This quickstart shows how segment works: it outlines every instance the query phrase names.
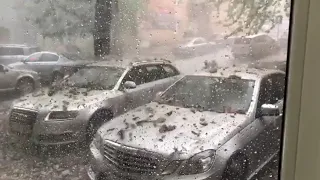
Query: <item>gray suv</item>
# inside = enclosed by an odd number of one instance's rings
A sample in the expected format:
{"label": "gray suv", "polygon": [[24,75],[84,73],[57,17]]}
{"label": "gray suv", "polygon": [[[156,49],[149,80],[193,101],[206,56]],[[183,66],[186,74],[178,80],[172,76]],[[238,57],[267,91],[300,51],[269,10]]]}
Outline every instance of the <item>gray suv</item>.
{"label": "gray suv", "polygon": [[29,46],[21,44],[0,44],[0,64],[7,65],[13,63],[18,62],[24,59],[31,54],[36,52],[40,51],[39,47],[35,46]]}
{"label": "gray suv", "polygon": [[153,100],[157,92],[165,90],[180,77],[180,73],[170,62],[162,60],[151,60],[128,63],[122,62],[117,64],[110,62],[98,62],[82,66],[75,73],[65,76],[65,78],[50,89],[43,89],[36,93],[25,96],[18,100],[13,102],[9,117],[9,128],[12,133],[31,137],[31,141],[36,144],[49,145],[66,144],[86,140],[90,140],[92,136],[103,123],[129,110],[147,103]]}

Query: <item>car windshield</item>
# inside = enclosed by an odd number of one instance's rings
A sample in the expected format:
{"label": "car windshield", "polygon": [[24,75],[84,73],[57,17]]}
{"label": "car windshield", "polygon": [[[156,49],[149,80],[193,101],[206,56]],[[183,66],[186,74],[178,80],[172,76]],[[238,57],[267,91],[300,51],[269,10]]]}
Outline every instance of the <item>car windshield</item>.
{"label": "car windshield", "polygon": [[215,77],[207,76],[186,76],[178,82],[165,92],[161,98],[160,103],[176,106],[188,108],[194,108],[203,110],[207,111],[224,112],[234,112],[242,114],[246,113],[250,105],[253,94],[254,86],[255,81],[246,79],[234,78]]}
{"label": "car windshield", "polygon": [[88,88],[100,90],[109,90],[113,89],[116,84],[119,80],[125,69],[113,67],[83,67],[76,72],[67,79],[66,79],[65,83],[67,86],[81,88]]}

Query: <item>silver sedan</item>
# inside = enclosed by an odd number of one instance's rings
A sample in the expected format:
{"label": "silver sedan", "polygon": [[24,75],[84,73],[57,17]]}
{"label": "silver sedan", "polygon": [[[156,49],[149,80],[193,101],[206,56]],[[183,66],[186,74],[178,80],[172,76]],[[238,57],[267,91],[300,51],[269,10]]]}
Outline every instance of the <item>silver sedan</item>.
{"label": "silver sedan", "polygon": [[134,108],[147,103],[154,99],[157,92],[164,90],[177,80],[180,74],[178,70],[168,62],[164,61],[141,61],[128,64],[112,65],[108,62],[93,63],[82,67],[76,72],[51,88],[42,90],[24,97],[14,102],[10,111],[9,120],[9,126],[12,133],[31,137],[32,142],[37,144],[48,145],[66,144],[80,141],[89,140],[99,127],[103,123],[120,114]]}
{"label": "silver sedan", "polygon": [[155,180],[214,180],[218,179],[243,180],[255,174],[255,170],[262,166],[278,153],[280,148],[281,126],[282,122],[281,113],[281,102],[284,95],[284,85],[285,75],[282,71],[233,68],[218,69],[215,73],[201,73],[184,77],[158,96],[155,101],[135,109],[120,116],[114,118],[100,128],[90,147],[91,153],[91,161],[88,168],[88,177],[93,180],[108,178],[113,180],[128,179]]}
{"label": "silver sedan", "polygon": [[3,91],[17,90],[18,91],[22,94],[26,94],[30,93],[40,86],[40,79],[37,73],[33,71],[24,70],[20,70],[8,67],[9,66],[1,65],[0,63],[0,92]]}

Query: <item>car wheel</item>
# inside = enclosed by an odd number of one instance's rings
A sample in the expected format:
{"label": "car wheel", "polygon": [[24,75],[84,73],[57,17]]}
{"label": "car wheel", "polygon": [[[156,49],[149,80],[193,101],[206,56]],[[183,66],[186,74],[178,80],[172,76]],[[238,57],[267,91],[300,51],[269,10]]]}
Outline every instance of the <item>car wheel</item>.
{"label": "car wheel", "polygon": [[16,86],[16,90],[22,95],[24,95],[30,93],[34,91],[34,81],[30,78],[23,78],[19,80]]}
{"label": "car wheel", "polygon": [[90,120],[87,127],[87,131],[86,133],[87,135],[86,142],[89,143],[91,142],[95,134],[100,127],[106,122],[110,120],[113,116],[112,112],[108,110],[98,110],[100,111],[96,112]]}
{"label": "car wheel", "polygon": [[226,168],[222,178],[224,180],[244,180],[248,174],[248,171],[249,161],[246,155],[242,153],[236,153],[228,160]]}

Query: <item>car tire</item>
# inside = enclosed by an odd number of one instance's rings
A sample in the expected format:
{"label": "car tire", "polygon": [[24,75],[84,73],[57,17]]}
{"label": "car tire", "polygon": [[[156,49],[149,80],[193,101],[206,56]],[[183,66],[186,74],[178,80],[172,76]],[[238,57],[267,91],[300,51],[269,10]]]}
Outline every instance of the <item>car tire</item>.
{"label": "car tire", "polygon": [[247,157],[244,153],[239,152],[237,153],[236,153],[228,159],[227,165],[222,177],[223,180],[245,180],[248,174],[248,171],[249,161]]}
{"label": "car tire", "polygon": [[16,90],[22,95],[23,95],[33,92],[35,88],[34,85],[34,80],[32,78],[26,77],[25,78],[21,78],[20,81],[19,79],[16,85]]}
{"label": "car tire", "polygon": [[86,142],[90,144],[94,136],[97,131],[104,123],[108,121],[113,117],[113,113],[109,110],[108,110],[102,109],[104,110],[100,110],[95,113],[90,120],[87,126],[86,135]]}

